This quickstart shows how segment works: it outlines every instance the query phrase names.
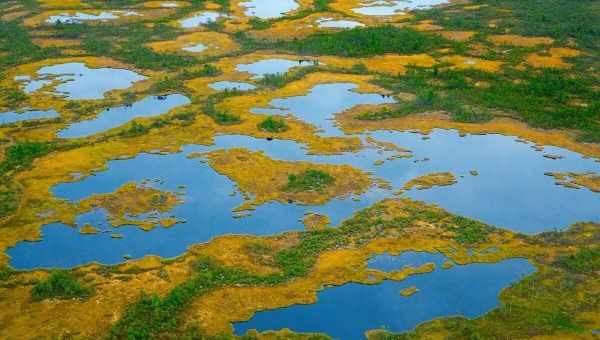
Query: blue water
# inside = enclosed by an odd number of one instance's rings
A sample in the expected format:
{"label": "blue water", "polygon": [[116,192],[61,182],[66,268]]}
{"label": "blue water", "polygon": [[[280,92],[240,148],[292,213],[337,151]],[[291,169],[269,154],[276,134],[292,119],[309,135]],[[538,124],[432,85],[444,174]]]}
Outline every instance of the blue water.
{"label": "blue water", "polygon": [[252,16],[257,17],[261,19],[271,19],[281,17],[286,13],[291,11],[297,9],[299,6],[297,2],[293,0],[251,0],[246,2],[240,2],[239,5],[247,8],[244,14],[248,16]]}
{"label": "blue water", "polygon": [[38,69],[36,79],[31,79],[27,76],[18,76],[14,79],[24,82],[24,92],[29,93],[36,92],[44,86],[49,85],[56,79],[59,83],[53,88],[57,94],[64,95],[67,99],[76,100],[90,99],[88,100],[103,99],[106,92],[113,90],[129,88],[135,82],[143,80],[147,78],[132,71],[123,69],[105,68],[89,68],[86,64],[78,62],[67,63],[47,66]]}
{"label": "blue water", "polygon": [[447,259],[443,254],[439,253],[418,252],[410,251],[401,253],[400,255],[391,255],[387,253],[375,256],[368,261],[368,267],[382,271],[387,272],[402,270],[405,266],[416,268],[428,263],[434,263],[438,267],[442,265]]}
{"label": "blue water", "polygon": [[390,97],[384,97],[379,94],[371,93],[361,93],[354,91],[358,86],[351,83],[334,83],[332,84],[322,84],[314,86],[307,95],[272,100],[269,104],[270,108],[254,108],[250,111],[254,113],[271,114],[277,114],[282,115],[289,112],[300,119],[313,125],[323,131],[322,135],[331,136],[341,136],[345,134],[335,125],[334,114],[342,112],[351,108],[359,104],[374,104],[395,103],[394,99]]}
{"label": "blue water", "polygon": [[223,16],[223,14],[218,12],[210,11],[204,11],[188,18],[183,19],[179,21],[181,27],[185,28],[189,28],[198,27],[207,23],[215,21],[219,18]]}
{"label": "blue water", "polygon": [[[359,152],[328,156],[320,155],[307,155],[303,145],[292,141],[259,139],[247,136],[225,135],[217,136],[213,146],[184,146],[182,152],[168,155],[141,154],[132,159],[109,161],[105,171],[54,186],[53,193],[60,198],[75,201],[97,194],[112,192],[127,182],[158,178],[165,182],[151,184],[162,190],[179,191],[179,185],[186,185],[185,202],[175,207],[170,213],[188,222],[168,229],[157,228],[149,232],[141,232],[135,227],[123,227],[124,240],[114,240],[96,235],[80,235],[76,230],[59,223],[43,226],[41,242],[22,242],[8,250],[12,266],[21,269],[40,267],[67,267],[94,261],[117,263],[122,261],[122,251],[137,257],[152,254],[169,257],[181,254],[192,244],[208,241],[216,236],[230,233],[239,234],[267,235],[304,228],[299,221],[307,211],[328,215],[334,226],[355,212],[389,196],[411,179],[434,172],[449,171],[457,176],[458,184],[424,190],[413,189],[403,194],[408,197],[435,204],[455,213],[528,234],[565,227],[577,221],[600,221],[600,195],[587,190],[571,190],[554,184],[554,179],[543,174],[549,171],[600,172],[600,163],[563,149],[548,147],[547,152],[564,156],[560,161],[544,158],[543,153],[534,151],[532,145],[516,142],[514,137],[498,135],[469,135],[462,137],[454,130],[434,130],[426,141],[418,133],[376,131],[369,136],[412,150],[413,158],[387,159],[395,153],[370,146]],[[393,188],[389,190],[373,187],[363,194],[357,203],[350,197],[334,199],[320,206],[305,206],[275,202],[263,204],[243,218],[233,218],[232,210],[244,202],[239,194],[229,196],[235,189],[235,184],[198,159],[189,159],[185,156],[192,151],[202,152],[243,146],[252,151],[262,151],[273,159],[335,164],[348,164],[391,182]],[[338,107],[311,105],[321,112],[333,112],[345,108],[346,102],[338,102]],[[304,102],[320,98],[308,95],[303,97]],[[298,97],[291,98],[299,108],[302,102]],[[348,93],[348,87],[339,86],[340,93]],[[479,176],[470,176],[469,170],[478,170]],[[381,166],[373,165],[376,160],[385,160]],[[325,121],[331,115],[316,115]],[[327,93],[314,90],[310,93]]]}
{"label": "blue water", "polygon": [[16,122],[31,120],[45,119],[50,118],[56,118],[60,115],[54,110],[42,111],[32,110],[34,111],[27,111],[19,113],[17,112],[0,112],[0,125],[8,124]]}
{"label": "blue water", "polygon": [[238,64],[236,67],[236,71],[243,72],[247,72],[253,75],[253,79],[261,78],[266,74],[281,74],[285,73],[289,70],[294,67],[299,67],[308,66],[308,63],[303,63],[296,61],[284,59],[266,59],[247,64]]}
{"label": "blue water", "polygon": [[208,87],[209,87],[216,90],[236,90],[245,91],[252,90],[256,88],[256,86],[252,84],[243,82],[223,81],[220,81],[209,84]]}
{"label": "blue water", "polygon": [[179,94],[174,94],[166,96],[163,100],[153,96],[149,96],[129,106],[123,106],[110,108],[103,111],[95,118],[74,123],[65,129],[58,132],[58,137],[65,138],[76,138],[89,136],[98,133],[120,126],[138,117],[149,117],[164,114],[176,107],[188,104],[190,101],[187,97]]}
{"label": "blue water", "polygon": [[[347,340],[364,339],[364,331],[380,328],[385,328],[392,332],[409,331],[422,322],[442,317],[457,315],[474,318],[484,314],[498,305],[498,295],[502,289],[535,271],[535,267],[523,259],[510,259],[498,263],[484,264],[473,264],[458,266],[446,270],[438,269],[430,273],[411,276],[403,281],[385,281],[376,285],[367,285],[352,283],[337,287],[328,288],[318,294],[318,300],[315,304],[297,305],[279,309],[258,312],[248,321],[234,324],[235,333],[241,335],[251,328],[261,331],[288,328],[298,332],[323,332],[337,339]],[[400,291],[413,286],[420,290],[413,295],[406,297],[400,295]]]}

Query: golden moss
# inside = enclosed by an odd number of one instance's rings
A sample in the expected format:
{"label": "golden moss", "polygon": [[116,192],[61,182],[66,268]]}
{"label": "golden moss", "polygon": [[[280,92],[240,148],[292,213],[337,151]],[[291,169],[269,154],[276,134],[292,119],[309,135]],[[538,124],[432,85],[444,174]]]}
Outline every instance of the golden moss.
{"label": "golden moss", "polygon": [[[209,164],[218,172],[235,181],[240,191],[245,194],[248,199],[252,195],[251,199],[235,210],[246,210],[269,201],[278,201],[286,203],[292,201],[302,204],[322,204],[335,197],[343,196],[351,194],[361,194],[372,184],[367,174],[347,165],[330,165],[314,164],[307,162],[294,162],[274,160],[268,157],[263,152],[251,152],[245,149],[237,148],[226,150],[220,150],[207,153]],[[296,174],[310,169],[321,170],[333,176],[335,180],[331,185],[324,188],[323,192],[307,191],[291,192],[284,189],[290,174]]]}
{"label": "golden moss", "polygon": [[544,174],[555,178],[557,184],[568,188],[579,189],[584,187],[594,192],[600,192],[600,175],[592,172],[582,173],[566,172],[568,173],[553,172],[549,172]]}
{"label": "golden moss", "polygon": [[188,1],[178,1],[165,0],[161,1],[148,1],[144,2],[144,7],[149,8],[179,8],[186,7],[190,5]]}
{"label": "golden moss", "polygon": [[419,290],[417,287],[413,286],[409,287],[408,287],[400,291],[400,295],[406,297],[413,295],[419,291]]}
{"label": "golden moss", "polygon": [[[119,18],[110,21],[122,23],[129,23],[144,20],[150,20],[159,18],[174,13],[174,9],[161,8],[161,9],[134,10],[135,14],[132,15],[123,10],[109,10],[87,9],[72,9],[48,10],[32,17],[26,18],[23,22],[26,27],[36,27],[48,24],[46,21],[49,17],[59,15],[75,15],[78,13],[83,13],[91,15],[98,15],[103,12],[108,12]],[[105,20],[100,19],[98,20],[86,20],[87,23],[95,24],[104,22]]]}
{"label": "golden moss", "polygon": [[569,48],[550,48],[547,52],[548,55],[542,55],[538,53],[534,53],[530,54],[526,57],[526,63],[534,67],[539,68],[559,68],[563,69],[570,68],[572,65],[566,62],[561,58],[566,57],[577,57],[582,53],[577,50]]}
{"label": "golden moss", "polygon": [[527,37],[518,35],[506,34],[500,35],[491,35],[486,38],[496,45],[511,45],[523,47],[531,47],[539,45],[550,45],[554,43],[554,39],[547,37]]}
{"label": "golden moss", "polygon": [[323,215],[316,213],[308,213],[303,216],[302,222],[307,230],[321,230],[326,228],[330,223],[330,219],[327,215]]}
{"label": "golden moss", "polygon": [[415,178],[409,181],[403,186],[403,190],[410,190],[415,187],[418,190],[424,190],[433,188],[435,186],[449,186],[457,183],[456,177],[452,173],[446,172],[439,173],[433,173]]}
{"label": "golden moss", "polygon": [[80,228],[79,232],[82,234],[96,234],[99,232],[97,228],[96,228],[90,224],[86,223],[85,225]]}
{"label": "golden moss", "polygon": [[473,57],[469,57],[457,55],[451,56],[444,56],[439,59],[443,62],[446,62],[452,65],[453,68],[460,69],[476,69],[488,72],[498,72],[503,64],[503,62],[483,59]]}
{"label": "golden moss", "polygon": [[[198,56],[213,56],[226,54],[239,49],[239,45],[226,34],[215,32],[196,32],[179,36],[178,35],[177,40],[153,42],[146,45],[158,52],[170,52],[190,54]],[[204,44],[207,48],[199,52],[190,52],[182,49],[187,48],[199,43]]]}
{"label": "golden moss", "polygon": [[176,204],[180,203],[176,195],[170,192],[164,192],[154,188],[141,186],[137,185],[134,181],[123,185],[113,193],[107,194],[95,195],[80,202],[81,209],[88,210],[101,208],[107,211],[111,224],[116,227],[127,224],[132,224],[140,226],[143,230],[148,230],[154,227],[156,223],[152,221],[130,219],[133,217],[153,212],[162,213],[170,211]]}

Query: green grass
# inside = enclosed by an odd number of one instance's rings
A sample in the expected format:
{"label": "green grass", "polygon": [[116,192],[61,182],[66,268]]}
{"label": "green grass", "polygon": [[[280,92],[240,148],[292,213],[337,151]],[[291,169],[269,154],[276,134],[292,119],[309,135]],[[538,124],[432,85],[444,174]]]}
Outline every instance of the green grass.
{"label": "green grass", "polygon": [[284,120],[280,118],[274,118],[270,116],[266,118],[262,121],[262,122],[258,124],[258,128],[263,131],[275,133],[278,133],[283,132],[289,129],[290,128],[286,125]]}
{"label": "green grass", "polygon": [[289,174],[287,184],[283,188],[284,191],[291,192],[316,191],[320,192],[335,182],[335,178],[326,172],[315,169],[309,169],[296,174]]}
{"label": "green grass", "polygon": [[452,43],[437,35],[429,33],[419,32],[409,28],[398,28],[391,26],[359,28],[330,33],[317,33],[302,39],[297,39],[288,42],[282,41],[275,43],[273,47],[295,51],[300,54],[327,55],[335,55],[351,57],[366,57],[388,53],[407,54],[422,53],[436,49],[450,46]]}
{"label": "green grass", "polygon": [[61,299],[84,298],[91,296],[91,289],[83,286],[78,282],[69,274],[63,271],[54,271],[48,278],[38,282],[33,288],[31,293],[33,300],[42,300],[52,298]]}

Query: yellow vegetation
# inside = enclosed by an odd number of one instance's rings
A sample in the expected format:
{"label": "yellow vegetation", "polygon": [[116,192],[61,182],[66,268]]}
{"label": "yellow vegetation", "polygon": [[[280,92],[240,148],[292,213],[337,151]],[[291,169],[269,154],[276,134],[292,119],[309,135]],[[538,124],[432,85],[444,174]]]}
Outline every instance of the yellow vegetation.
{"label": "yellow vegetation", "polygon": [[[185,53],[200,56],[212,56],[225,54],[239,49],[239,45],[226,34],[215,32],[197,32],[179,36],[176,40],[155,42],[146,45],[158,52],[166,52]],[[203,44],[207,48],[202,51],[198,52],[183,51],[183,48],[194,46],[199,43]]]}
{"label": "yellow vegetation", "polygon": [[[311,205],[322,204],[333,198],[350,194],[360,194],[366,190],[371,183],[368,175],[350,166],[344,165],[330,165],[314,164],[307,162],[294,162],[275,160],[271,159],[261,152],[251,152],[245,149],[238,148],[226,150],[220,150],[207,153],[209,164],[218,172],[228,177],[237,183],[239,190],[249,196],[253,196],[252,200],[245,203],[235,210],[247,210],[269,201],[277,201],[284,202],[293,201],[297,203]],[[283,190],[290,174],[296,174],[310,169],[321,170],[333,176],[335,180],[332,184],[323,189],[323,192],[309,191],[292,192]]]}
{"label": "yellow vegetation", "polygon": [[424,190],[433,188],[435,186],[449,186],[457,183],[456,177],[452,173],[446,172],[439,173],[433,173],[415,178],[409,181],[403,186],[403,190],[410,190],[415,187],[418,190]]}

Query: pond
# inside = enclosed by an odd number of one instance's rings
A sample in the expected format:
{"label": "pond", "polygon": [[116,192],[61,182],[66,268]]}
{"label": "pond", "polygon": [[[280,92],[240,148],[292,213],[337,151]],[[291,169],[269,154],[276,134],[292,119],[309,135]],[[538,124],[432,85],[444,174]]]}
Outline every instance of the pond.
{"label": "pond", "polygon": [[276,58],[272,59],[268,59],[262,60],[247,64],[238,64],[236,67],[236,71],[241,72],[247,72],[253,75],[252,79],[257,79],[261,78],[266,74],[281,74],[285,73],[292,68],[297,67],[307,66],[311,65],[310,63],[291,60],[285,59],[279,59]]}
{"label": "pond", "polygon": [[353,12],[364,15],[371,16],[389,16],[399,14],[410,11],[428,9],[438,5],[444,4],[450,2],[447,0],[376,0],[368,3],[368,5],[352,9]]}
{"label": "pond", "polygon": [[41,111],[35,110],[29,110],[31,111],[17,112],[12,111],[6,112],[0,112],[0,125],[3,125],[23,121],[44,119],[53,118],[59,117],[59,114],[54,110]]}
{"label": "pond", "polygon": [[[252,328],[260,331],[287,328],[299,332],[323,332],[336,339],[365,339],[364,333],[368,330],[384,328],[392,332],[409,331],[422,322],[442,317],[460,315],[470,318],[474,318],[484,314],[498,305],[498,295],[502,289],[526,276],[535,272],[535,267],[525,259],[509,259],[496,263],[480,263],[456,266],[449,269],[436,268],[433,272],[411,276],[402,281],[387,280],[379,284],[371,285],[352,283],[326,289],[318,293],[318,300],[315,304],[298,305],[272,310],[258,312],[248,321],[234,324],[235,333],[241,335]],[[411,296],[403,296],[399,292],[410,287],[415,287],[419,290]]]}
{"label": "pond", "polygon": [[322,18],[318,20],[317,19],[318,26],[322,28],[348,28],[348,29],[360,27],[364,27],[365,25],[359,22],[351,20],[335,20],[331,18]]}
{"label": "pond", "polygon": [[383,104],[396,102],[393,98],[374,93],[360,93],[355,91],[357,86],[351,83],[334,83],[330,84],[320,84],[313,87],[307,95],[272,100],[269,104],[269,108],[254,108],[250,111],[254,113],[283,115],[290,113],[304,121],[308,122],[322,131],[321,134],[327,136],[340,136],[344,134],[337,126],[333,119],[335,113],[342,112],[359,104]]}
{"label": "pond", "polygon": [[201,43],[192,43],[194,44],[187,45],[181,48],[184,50],[184,51],[197,53],[201,52],[207,49],[208,48],[205,44]]}
{"label": "pond", "polygon": [[292,11],[300,7],[297,2],[293,0],[250,0],[252,1],[242,2],[239,5],[247,8],[244,15],[250,16],[257,17],[261,19],[271,19],[281,17],[285,15],[285,13]]}
{"label": "pond", "polygon": [[209,84],[208,87],[217,90],[236,90],[245,91],[252,90],[256,88],[256,86],[252,84],[243,82],[223,81],[220,81]]}
{"label": "pond", "polygon": [[134,11],[102,11],[101,13],[95,14],[80,12],[72,13],[74,14],[64,13],[50,16],[46,19],[46,23],[81,23],[85,21],[105,21],[114,20],[118,19],[122,17],[133,16],[140,16],[140,14]]}
{"label": "pond", "polygon": [[212,11],[205,11],[197,14],[188,18],[183,19],[179,21],[181,28],[191,28],[200,26],[208,23],[214,21],[223,16],[223,14],[218,12]]}
{"label": "pond", "polygon": [[58,137],[63,138],[76,138],[85,137],[105,131],[122,125],[138,117],[150,117],[160,115],[168,112],[172,109],[176,107],[188,104],[190,101],[187,97],[179,94],[173,94],[162,97],[149,96],[129,106],[124,106],[108,108],[98,114],[96,118],[82,121],[74,123],[65,129],[58,132]]}
{"label": "pond", "polygon": [[130,70],[110,68],[90,68],[85,63],[79,62],[73,62],[41,67],[34,78],[27,76],[18,76],[14,79],[23,83],[23,89],[26,93],[30,94],[38,91],[44,87],[48,86],[52,88],[54,93],[61,95],[71,100],[88,100],[103,99],[108,91],[128,88],[137,82],[148,78]]}

